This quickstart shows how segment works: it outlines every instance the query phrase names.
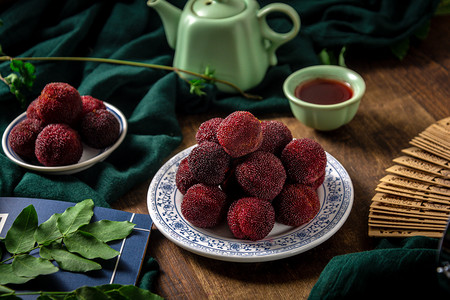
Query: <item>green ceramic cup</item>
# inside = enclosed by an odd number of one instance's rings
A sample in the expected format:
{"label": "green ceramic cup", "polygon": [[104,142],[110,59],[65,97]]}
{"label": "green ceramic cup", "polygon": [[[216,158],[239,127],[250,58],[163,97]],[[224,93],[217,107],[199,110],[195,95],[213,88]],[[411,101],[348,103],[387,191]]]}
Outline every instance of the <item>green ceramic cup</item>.
{"label": "green ceramic cup", "polygon": [[[362,77],[355,72],[347,68],[333,65],[319,65],[304,68],[292,73],[284,82],[283,87],[284,95],[288,98],[291,110],[295,118],[307,126],[322,131],[327,131],[334,130],[350,122],[354,117],[358,109],[365,90],[365,83]],[[337,80],[347,82],[353,90],[353,94],[351,98],[343,102],[335,104],[327,104],[323,105],[310,103],[297,98],[295,95],[295,90],[297,86],[307,81],[311,80],[321,78]]]}

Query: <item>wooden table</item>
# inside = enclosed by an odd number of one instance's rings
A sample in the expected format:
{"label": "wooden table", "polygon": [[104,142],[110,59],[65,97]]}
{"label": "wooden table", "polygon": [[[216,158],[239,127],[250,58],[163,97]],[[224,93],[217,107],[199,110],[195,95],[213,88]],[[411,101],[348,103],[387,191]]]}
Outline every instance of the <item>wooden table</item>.
{"label": "wooden table", "polygon": [[[155,292],[168,299],[306,299],[324,267],[335,255],[372,250],[379,240],[368,237],[368,212],[376,185],[385,174],[385,169],[392,164],[392,159],[400,154],[400,150],[409,146],[409,140],[434,122],[450,115],[450,86],[449,82],[450,56],[450,16],[433,18],[429,36],[424,42],[413,46],[403,61],[393,58],[381,58],[347,57],[347,65],[362,75],[366,82],[367,90],[356,116],[349,124],[333,132],[318,132],[303,125],[290,114],[256,116],[262,120],[275,119],[282,121],[289,127],[295,137],[309,137],[315,139],[345,167],[352,179],[355,193],[353,208],[346,222],[334,236],[310,251],[286,259],[261,263],[230,263],[206,258],[189,252],[177,246],[163,236],[156,228],[152,229],[148,253],[159,262],[161,270],[154,288]],[[140,213],[147,213],[146,196],[151,177],[147,182],[133,189],[116,204],[114,208]],[[211,117],[224,115],[208,113],[192,116],[178,116],[184,138],[176,153],[195,143],[195,132],[200,124]]]}

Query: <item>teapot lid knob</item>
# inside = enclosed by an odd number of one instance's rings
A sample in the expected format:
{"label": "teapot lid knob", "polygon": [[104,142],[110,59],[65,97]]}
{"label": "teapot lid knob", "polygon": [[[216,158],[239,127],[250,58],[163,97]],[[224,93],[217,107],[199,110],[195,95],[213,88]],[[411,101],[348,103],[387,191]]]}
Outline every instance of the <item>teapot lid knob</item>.
{"label": "teapot lid knob", "polygon": [[240,13],[246,9],[246,4],[241,0],[196,0],[193,4],[192,8],[194,13],[198,16],[201,17],[213,19],[219,19],[224,18],[231,17]]}

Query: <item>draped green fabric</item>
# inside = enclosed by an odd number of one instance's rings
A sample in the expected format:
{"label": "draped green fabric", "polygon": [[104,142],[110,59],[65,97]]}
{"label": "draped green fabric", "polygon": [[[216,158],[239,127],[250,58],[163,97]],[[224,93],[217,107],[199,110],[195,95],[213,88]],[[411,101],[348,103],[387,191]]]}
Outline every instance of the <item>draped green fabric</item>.
{"label": "draped green fabric", "polygon": [[[385,239],[381,241],[377,249],[368,251],[343,255],[332,258],[323,271],[309,296],[308,300],[347,299],[442,299],[448,299],[450,289],[449,282],[444,282],[438,277],[437,266],[438,239],[423,237],[413,237],[408,239],[392,241]],[[448,285],[448,290],[444,287]]]}
{"label": "draped green fabric", "polygon": [[[294,39],[277,50],[278,65],[269,69],[263,82],[250,92],[265,97],[262,101],[249,100],[237,95],[219,93],[213,85],[206,88],[207,95],[202,97],[191,95],[187,84],[174,73],[160,70],[137,67],[88,62],[33,62],[37,69],[37,79],[28,99],[30,103],[48,82],[66,82],[77,88],[82,95],[91,95],[114,105],[124,113],[129,123],[128,133],[123,143],[109,158],[87,170],[73,175],[44,175],[21,168],[13,163],[1,151],[0,156],[0,195],[42,198],[77,202],[91,197],[97,206],[108,206],[136,185],[152,177],[161,165],[162,161],[181,143],[182,137],[176,114],[192,114],[215,109],[228,113],[237,110],[248,110],[260,116],[267,112],[289,112],[288,103],[282,92],[282,82],[292,72],[303,67],[320,63],[317,53],[324,48],[339,49],[344,45],[364,49],[383,49],[412,35],[431,18],[439,1],[374,1],[314,1],[299,1],[285,1],[298,11],[302,21],[301,33]],[[13,57],[68,56],[81,56],[110,58],[166,65],[171,65],[174,52],[167,44],[160,18],[154,10],[147,7],[145,0],[87,1],[24,0],[10,1],[0,7],[0,16],[4,24],[0,28],[0,43],[4,53]],[[3,132],[10,122],[24,110],[9,92],[7,85],[0,84],[0,131]],[[291,25],[287,19],[275,15],[268,20],[276,31],[288,31]],[[0,64],[0,74],[5,76],[10,73],[8,61]],[[181,9],[186,1],[168,0]],[[261,7],[272,1],[260,1]]]}

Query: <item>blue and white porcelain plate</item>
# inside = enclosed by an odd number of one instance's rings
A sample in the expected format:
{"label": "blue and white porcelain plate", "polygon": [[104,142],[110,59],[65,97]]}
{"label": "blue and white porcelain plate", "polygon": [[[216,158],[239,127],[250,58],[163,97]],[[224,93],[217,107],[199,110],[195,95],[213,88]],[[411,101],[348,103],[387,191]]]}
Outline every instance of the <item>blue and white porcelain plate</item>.
{"label": "blue and white porcelain plate", "polygon": [[64,175],[73,174],[87,169],[97,163],[106,159],[123,141],[126,135],[128,126],[126,118],[118,108],[108,103],[104,102],[106,107],[120,123],[120,133],[118,138],[114,144],[106,148],[101,149],[97,149],[90,147],[83,143],[83,153],[78,163],[70,165],[51,167],[44,166],[36,162],[30,162],[23,159],[16,153],[12,149],[8,141],[8,138],[15,125],[26,119],[26,112],[23,113],[11,122],[5,130],[2,139],[2,147],[5,154],[11,161],[24,168],[34,171],[50,175]]}
{"label": "blue and white porcelain plate", "polygon": [[182,248],[202,256],[225,261],[246,262],[258,262],[276,260],[292,256],[314,248],[325,241],[337,232],[344,223],[350,213],[353,204],[354,194],[352,182],[346,170],[334,157],[327,153],[326,177],[323,185],[319,187],[318,192],[321,206],[318,214],[310,222],[299,227],[291,227],[277,223],[267,237],[262,240],[254,242],[234,238],[225,221],[217,227],[210,229],[199,228],[192,225],[182,216],[180,207],[183,196],[176,187],[175,179],[177,170],[180,163],[191,151],[195,145],[180,152],[163,165],[154,177],[149,187],[147,198],[147,202],[149,213],[156,227],[170,240]]}

